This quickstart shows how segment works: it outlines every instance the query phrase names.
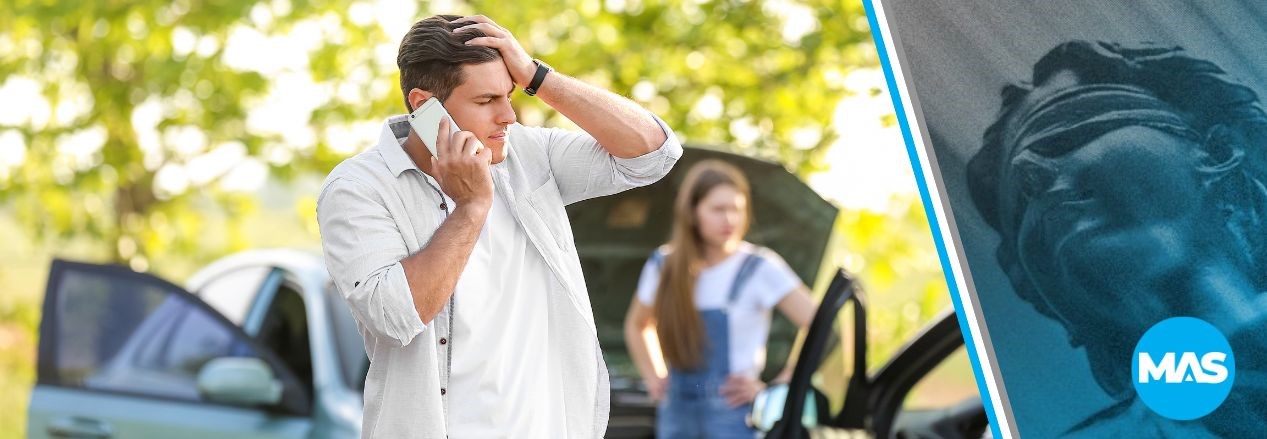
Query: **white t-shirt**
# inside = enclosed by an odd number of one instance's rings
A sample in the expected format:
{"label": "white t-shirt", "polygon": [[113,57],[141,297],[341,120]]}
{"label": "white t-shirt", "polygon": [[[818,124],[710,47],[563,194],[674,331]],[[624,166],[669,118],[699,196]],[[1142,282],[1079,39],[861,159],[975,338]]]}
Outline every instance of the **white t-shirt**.
{"label": "white t-shirt", "polygon": [[555,356],[549,355],[547,290],[551,279],[547,264],[517,222],[499,193],[494,199],[484,226],[455,289],[455,316],[453,325],[454,350],[448,391],[448,436],[455,438],[568,437],[562,393],[556,390],[563,387],[560,368],[548,366]]}
{"label": "white t-shirt", "polygon": [[[757,377],[765,367],[766,347],[771,321],[771,309],[789,293],[802,284],[799,278],[780,256],[771,251],[758,251],[758,247],[744,241],[736,253],[719,263],[702,271],[694,289],[696,309],[719,309],[727,306],[732,283],[744,259],[755,252],[762,260],[747,280],[728,310],[730,341],[730,373]],[[649,260],[642,271],[636,293],[639,301],[648,307],[653,305],[660,279],[660,264],[654,264]]]}

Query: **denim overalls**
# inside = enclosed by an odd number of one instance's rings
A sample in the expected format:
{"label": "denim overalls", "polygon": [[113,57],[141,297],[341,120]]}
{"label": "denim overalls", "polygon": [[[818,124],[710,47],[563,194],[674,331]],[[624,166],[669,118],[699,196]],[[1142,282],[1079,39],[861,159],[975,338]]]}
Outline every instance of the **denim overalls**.
{"label": "denim overalls", "polygon": [[[754,251],[744,259],[732,283],[725,308],[699,309],[706,342],[702,366],[695,370],[683,370],[671,367],[664,399],[657,408],[657,437],[664,439],[699,438],[754,438],[754,431],[746,424],[746,416],[749,410],[748,404],[732,408],[728,406],[720,391],[730,372],[729,362],[730,340],[728,309],[734,305],[743,286],[762,260]],[[659,267],[663,257],[657,250],[652,257],[652,263]]]}

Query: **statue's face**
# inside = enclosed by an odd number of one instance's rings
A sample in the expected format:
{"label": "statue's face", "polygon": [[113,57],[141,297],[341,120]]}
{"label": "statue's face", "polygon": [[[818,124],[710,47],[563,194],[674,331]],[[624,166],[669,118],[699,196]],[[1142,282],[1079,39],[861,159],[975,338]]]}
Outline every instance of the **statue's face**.
{"label": "statue's face", "polygon": [[1165,298],[1138,297],[1130,292],[1161,281],[1178,266],[1192,262],[1194,245],[1218,223],[1218,214],[1210,212],[1198,172],[1198,148],[1192,142],[1155,129],[1139,126],[1129,126],[1108,132],[1061,155],[1050,157],[1029,150],[1018,153],[1011,162],[1010,181],[1003,182],[1012,190],[1022,191],[1025,201],[1019,206],[1020,222],[1015,234],[1021,265],[1040,292],[1064,320],[1077,324],[1100,323],[1126,323],[1125,319],[1149,319],[1150,304]]}

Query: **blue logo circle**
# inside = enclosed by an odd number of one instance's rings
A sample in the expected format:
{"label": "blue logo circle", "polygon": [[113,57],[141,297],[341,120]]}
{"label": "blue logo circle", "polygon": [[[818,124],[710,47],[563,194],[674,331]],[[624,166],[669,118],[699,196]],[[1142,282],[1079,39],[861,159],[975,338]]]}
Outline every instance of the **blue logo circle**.
{"label": "blue logo circle", "polygon": [[1234,382],[1235,364],[1231,348],[1223,333],[1207,322],[1193,317],[1175,317],[1161,321],[1146,331],[1137,344],[1132,361],[1132,378],[1137,394],[1147,407],[1162,416],[1176,420],[1190,420],[1202,417],[1212,412],[1221,405],[1228,395]]}

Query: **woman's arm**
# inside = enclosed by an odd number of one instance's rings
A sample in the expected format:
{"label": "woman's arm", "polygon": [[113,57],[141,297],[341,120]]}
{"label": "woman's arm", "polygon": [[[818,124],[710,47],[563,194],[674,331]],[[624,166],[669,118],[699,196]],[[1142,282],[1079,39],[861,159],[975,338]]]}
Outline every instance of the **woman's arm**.
{"label": "woman's arm", "polygon": [[[776,383],[784,383],[789,382],[793,373],[797,354],[804,338],[805,330],[809,327],[817,308],[806,287],[798,282],[797,286],[783,297],[775,306],[799,328],[797,339],[793,346],[784,368],[771,382]],[[721,388],[721,393],[731,407],[736,407],[753,401],[757,394],[767,386],[758,379],[740,374],[735,374],[729,376]]]}
{"label": "woman's arm", "polygon": [[782,313],[799,328],[802,330],[808,329],[816,311],[817,307],[810,295],[808,288],[803,285],[798,285],[795,289],[790,292],[776,304],[777,309]]}
{"label": "woman's arm", "polygon": [[808,288],[803,285],[799,285],[776,304],[777,309],[800,329],[783,370],[771,382],[780,383],[789,382],[792,376],[797,357],[806,332],[811,323],[817,308],[809,293]]}
{"label": "woman's arm", "polygon": [[667,375],[653,324],[653,315],[652,308],[642,303],[635,295],[629,307],[624,326],[624,337],[629,354],[649,392],[649,396],[656,401],[662,400]]}

